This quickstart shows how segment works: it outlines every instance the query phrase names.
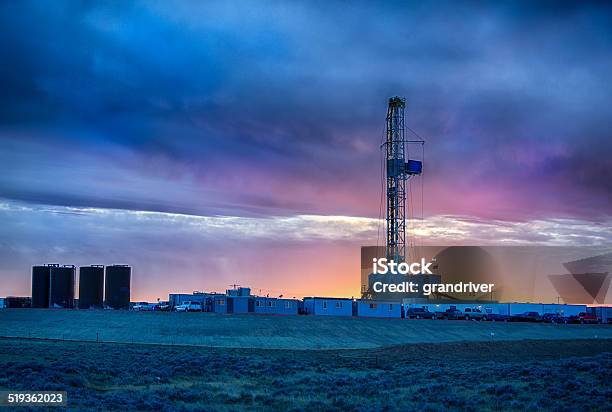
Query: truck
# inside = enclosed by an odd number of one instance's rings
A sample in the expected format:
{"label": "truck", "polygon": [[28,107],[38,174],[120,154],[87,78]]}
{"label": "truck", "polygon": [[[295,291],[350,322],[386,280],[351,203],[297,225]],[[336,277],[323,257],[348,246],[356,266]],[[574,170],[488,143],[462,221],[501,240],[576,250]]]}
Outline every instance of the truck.
{"label": "truck", "polygon": [[463,313],[465,321],[466,320],[478,320],[478,321],[482,320],[486,321],[487,319],[487,313],[483,312],[481,309],[477,308],[472,308],[466,307],[468,308],[464,308]]}
{"label": "truck", "polygon": [[174,310],[178,312],[191,312],[202,311],[202,306],[200,302],[191,301],[187,301],[182,304],[177,306],[175,306]]}
{"label": "truck", "polygon": [[443,312],[436,312],[435,315],[437,319],[456,320],[460,320],[465,318],[465,317],[462,311],[460,311],[455,308],[450,308]]}
{"label": "truck", "polygon": [[588,323],[598,323],[598,319],[596,315],[586,312],[580,312],[578,315],[570,317],[571,322],[574,323],[579,323],[583,324]]}
{"label": "truck", "polygon": [[534,311],[529,311],[531,312],[525,312],[521,314],[515,315],[510,316],[510,321],[525,322],[540,322],[542,321],[542,317],[539,313]]}
{"label": "truck", "polygon": [[406,310],[405,318],[410,319],[435,319],[436,315],[428,310],[427,308],[410,308]]}
{"label": "truck", "polygon": [[137,311],[151,311],[155,310],[155,304],[153,304],[146,302],[137,302],[132,308],[132,310]]}

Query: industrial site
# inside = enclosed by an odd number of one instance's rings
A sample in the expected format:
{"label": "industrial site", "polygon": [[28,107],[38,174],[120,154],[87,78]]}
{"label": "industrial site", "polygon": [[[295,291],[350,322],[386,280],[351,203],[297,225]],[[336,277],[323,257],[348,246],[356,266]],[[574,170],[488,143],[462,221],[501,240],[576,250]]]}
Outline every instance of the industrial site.
{"label": "industrial site", "polygon": [[437,412],[612,411],[612,122],[612,3],[587,2],[428,0],[397,2],[124,0],[120,1],[20,0],[0,4],[0,165],[0,408],[24,410],[175,412]]}
{"label": "industrial site", "polygon": [[[416,247],[410,240],[407,201],[407,182],[423,173],[423,161],[407,158],[407,145],[416,144],[424,149],[425,140],[407,140],[405,122],[405,99],[397,96],[389,98],[385,122],[385,140],[381,146],[384,163],[384,182],[381,192],[386,197],[384,222],[385,246],[361,247],[361,297],[329,297],[313,296],[300,299],[277,296],[259,296],[251,294],[251,288],[235,286],[222,293],[198,291],[191,293],[169,293],[168,299],[157,302],[130,302],[132,269],[129,265],[91,265],[78,268],[78,299],[75,299],[77,268],[73,265],[48,264],[31,267],[31,297],[5,297],[2,305],[7,308],[98,309],[149,311],[204,312],[220,314],[258,314],[421,319],[571,323],[612,323],[612,306],[604,306],[610,285],[612,262],[612,252],[562,264],[572,273],[565,275],[577,283],[557,290],[560,295],[557,303],[511,302],[501,300],[503,289],[499,283],[495,291],[498,270],[490,252],[478,247]],[[411,257],[416,257],[415,262],[406,261]],[[585,304],[571,304],[582,300]]]}

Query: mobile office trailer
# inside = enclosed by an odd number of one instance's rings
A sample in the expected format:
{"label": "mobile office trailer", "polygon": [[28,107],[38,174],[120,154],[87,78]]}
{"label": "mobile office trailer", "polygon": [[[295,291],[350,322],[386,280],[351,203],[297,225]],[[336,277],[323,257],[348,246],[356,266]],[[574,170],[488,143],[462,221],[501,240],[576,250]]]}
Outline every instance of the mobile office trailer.
{"label": "mobile office trailer", "polygon": [[169,302],[170,306],[175,307],[183,304],[187,302],[197,302],[202,306],[202,310],[206,312],[213,312],[213,301],[215,297],[221,297],[226,296],[222,294],[216,293],[195,292],[191,294],[181,293],[169,294]]}
{"label": "mobile office trailer", "polygon": [[268,297],[254,297],[254,303],[253,312],[260,314],[268,314],[291,315],[298,315],[299,301],[296,299],[272,298]]}
{"label": "mobile office trailer", "polygon": [[477,302],[467,303],[456,303],[403,303],[404,311],[413,308],[422,308],[432,313],[439,312],[444,312],[450,309],[458,310],[464,312],[466,308],[478,309],[484,313],[497,314],[506,314],[507,308],[506,304]]}
{"label": "mobile office trailer", "polygon": [[378,301],[361,299],[354,302],[353,305],[354,310],[353,313],[354,316],[365,317],[392,318],[402,318],[402,305],[398,302]]}
{"label": "mobile office trailer", "polygon": [[250,313],[254,312],[254,298],[251,296],[227,296],[227,313],[238,313],[236,314],[245,313]]}
{"label": "mobile office trailer", "polygon": [[575,316],[582,312],[588,311],[586,305],[556,304],[542,304],[542,309],[539,313],[543,315],[548,313],[557,314],[564,317]]}
{"label": "mobile office trailer", "polygon": [[169,302],[172,307],[178,306],[188,301],[192,301],[193,296],[192,294],[180,293],[173,293],[169,294]]}
{"label": "mobile office trailer", "polygon": [[217,295],[210,298],[210,304],[211,312],[223,314],[228,313],[232,313],[232,308],[228,309],[228,302],[233,305],[233,300],[225,295]]}
{"label": "mobile office trailer", "polygon": [[4,307],[9,309],[16,308],[30,308],[31,306],[31,297],[23,297],[9,296],[4,298]]}
{"label": "mobile office trailer", "polygon": [[589,307],[586,311],[596,316],[601,323],[612,323],[612,307],[605,307],[601,306],[603,307]]}
{"label": "mobile office trailer", "polygon": [[516,302],[512,303],[501,304],[506,306],[507,309],[501,313],[509,316],[522,314],[528,312],[536,312],[541,315],[548,313],[557,314],[563,316],[574,316],[586,311],[586,305],[553,304],[531,303],[519,303]]}
{"label": "mobile office trailer", "polygon": [[466,302],[464,303],[450,303],[404,304],[405,310],[412,308],[424,308],[431,312],[443,312],[449,309],[455,309],[463,312],[467,308],[476,308],[485,313],[499,314],[509,316],[522,314],[526,312],[536,312],[541,315],[548,313],[552,313],[567,317],[577,315],[582,312],[586,312],[586,305],[554,304],[530,303],[523,303],[515,302],[511,303],[485,302]]}
{"label": "mobile office trailer", "polygon": [[227,296],[238,297],[244,297],[251,296],[251,289],[247,287],[236,287],[238,288],[230,289],[226,290],[226,294]]}
{"label": "mobile office trailer", "polygon": [[352,299],[346,298],[309,297],[305,297],[304,300],[304,313],[310,315],[335,316],[353,316]]}

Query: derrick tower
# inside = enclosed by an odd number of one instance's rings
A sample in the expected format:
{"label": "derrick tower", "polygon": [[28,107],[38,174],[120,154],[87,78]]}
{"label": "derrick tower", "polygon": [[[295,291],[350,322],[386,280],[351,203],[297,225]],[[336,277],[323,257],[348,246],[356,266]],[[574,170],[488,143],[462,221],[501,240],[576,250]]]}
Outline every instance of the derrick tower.
{"label": "derrick tower", "polygon": [[386,140],[384,144],[386,156],[386,256],[388,260],[393,260],[397,263],[404,262],[406,257],[406,181],[412,176],[422,174],[422,162],[415,160],[406,160],[405,145],[413,141],[406,141],[404,135],[405,130],[404,119],[405,99],[396,96],[389,98],[386,121]]}

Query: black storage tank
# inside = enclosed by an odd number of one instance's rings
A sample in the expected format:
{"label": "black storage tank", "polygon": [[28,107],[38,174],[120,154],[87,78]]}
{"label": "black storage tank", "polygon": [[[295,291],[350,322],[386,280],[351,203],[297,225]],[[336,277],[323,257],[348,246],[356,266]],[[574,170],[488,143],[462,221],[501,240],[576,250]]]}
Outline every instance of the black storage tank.
{"label": "black storage tank", "polygon": [[80,309],[101,308],[103,307],[104,274],[104,265],[92,265],[85,267],[79,267],[79,297],[78,306]]}
{"label": "black storage tank", "polygon": [[56,267],[60,265],[44,265],[40,266],[32,266],[32,292],[31,307],[36,308],[49,308],[49,302],[50,276],[51,267]]}
{"label": "black storage tank", "polygon": [[49,308],[74,308],[75,276],[76,270],[74,265],[64,265],[51,267],[50,276]]}
{"label": "black storage tank", "polygon": [[106,267],[105,286],[105,305],[113,309],[129,309],[130,299],[131,267],[127,265],[112,265]]}

